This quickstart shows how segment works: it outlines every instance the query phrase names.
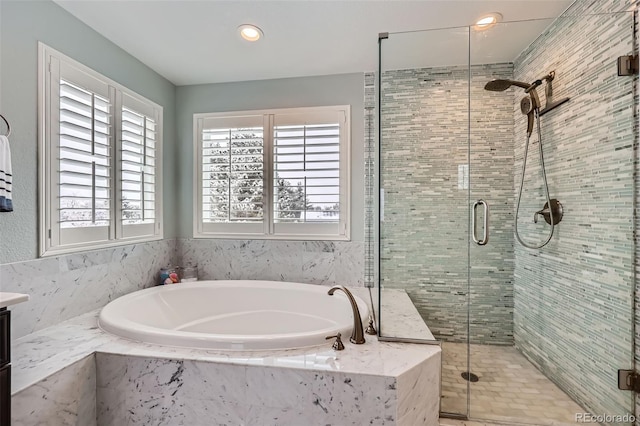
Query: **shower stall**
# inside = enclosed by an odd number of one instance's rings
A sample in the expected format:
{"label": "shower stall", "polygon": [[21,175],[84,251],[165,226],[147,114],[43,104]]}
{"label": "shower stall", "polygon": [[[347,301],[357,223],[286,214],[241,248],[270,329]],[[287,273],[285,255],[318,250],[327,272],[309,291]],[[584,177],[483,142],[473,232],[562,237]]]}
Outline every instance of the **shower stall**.
{"label": "shower stall", "polygon": [[[580,422],[582,413],[597,415],[604,424],[625,424],[634,410],[633,392],[618,389],[618,370],[634,369],[634,220],[637,126],[634,119],[637,76],[618,76],[618,58],[635,53],[634,11],[618,10],[619,1],[575,2],[561,18],[499,23],[489,28],[462,27],[379,35],[380,68],[366,77],[366,123],[376,131],[367,133],[367,279],[378,288],[378,324],[381,337],[443,346],[441,409],[443,415],[539,425]],[[400,293],[409,299],[429,331],[417,336],[387,325],[403,314],[388,301]]]}

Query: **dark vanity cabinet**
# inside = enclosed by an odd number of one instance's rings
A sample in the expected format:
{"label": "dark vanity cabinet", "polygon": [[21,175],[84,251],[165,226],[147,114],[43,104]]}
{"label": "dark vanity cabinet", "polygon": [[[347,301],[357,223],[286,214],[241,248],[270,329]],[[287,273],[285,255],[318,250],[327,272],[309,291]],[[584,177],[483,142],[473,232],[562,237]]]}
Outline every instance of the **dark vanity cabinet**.
{"label": "dark vanity cabinet", "polygon": [[11,378],[10,355],[10,311],[5,308],[1,308],[0,311],[0,426],[9,426],[11,419]]}

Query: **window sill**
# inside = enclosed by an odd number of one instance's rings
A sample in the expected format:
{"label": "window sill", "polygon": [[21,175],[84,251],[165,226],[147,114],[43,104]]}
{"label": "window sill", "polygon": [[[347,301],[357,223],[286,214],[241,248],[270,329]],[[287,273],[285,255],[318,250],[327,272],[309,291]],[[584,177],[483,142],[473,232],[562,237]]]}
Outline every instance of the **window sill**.
{"label": "window sill", "polygon": [[40,258],[45,258],[63,255],[81,253],[89,251],[93,251],[129,245],[163,240],[164,239],[162,235],[158,235],[153,237],[138,238],[124,239],[92,244],[82,244],[71,246],[52,248],[40,252]]}
{"label": "window sill", "polygon": [[330,235],[300,235],[286,234],[276,235],[254,234],[234,234],[212,233],[202,233],[193,235],[193,239],[219,239],[242,240],[268,240],[291,241],[351,241],[350,236]]}

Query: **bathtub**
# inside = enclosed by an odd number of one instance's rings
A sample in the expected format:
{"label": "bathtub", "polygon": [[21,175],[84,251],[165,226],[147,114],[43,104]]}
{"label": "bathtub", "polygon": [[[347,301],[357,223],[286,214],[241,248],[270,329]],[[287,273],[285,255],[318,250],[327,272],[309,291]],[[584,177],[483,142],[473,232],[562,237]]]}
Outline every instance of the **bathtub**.
{"label": "bathtub", "polygon": [[[327,295],[328,287],[317,285],[285,282],[242,280],[224,280],[220,281],[203,281],[160,286],[142,290],[123,296],[111,302],[102,309],[98,322],[103,330],[126,338],[149,343],[193,348],[235,350],[268,350],[297,348],[331,344],[324,339],[341,331],[344,341],[348,342],[353,326],[351,305],[343,292],[337,292],[332,296]],[[368,318],[368,307],[362,299],[355,296],[363,320]]]}

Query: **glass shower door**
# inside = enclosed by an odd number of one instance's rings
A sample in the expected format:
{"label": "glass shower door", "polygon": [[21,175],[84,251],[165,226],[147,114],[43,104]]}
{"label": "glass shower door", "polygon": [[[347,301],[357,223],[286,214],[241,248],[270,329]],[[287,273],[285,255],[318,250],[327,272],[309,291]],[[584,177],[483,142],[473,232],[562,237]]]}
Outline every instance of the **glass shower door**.
{"label": "glass shower door", "polygon": [[441,411],[465,416],[467,412],[467,383],[458,383],[457,377],[468,369],[467,345],[468,333],[469,163],[468,124],[469,77],[468,58],[469,28],[451,29],[390,34],[381,44],[380,95],[380,139],[379,150],[380,190],[379,262],[380,302],[379,323],[381,336],[443,342],[442,395]]}

